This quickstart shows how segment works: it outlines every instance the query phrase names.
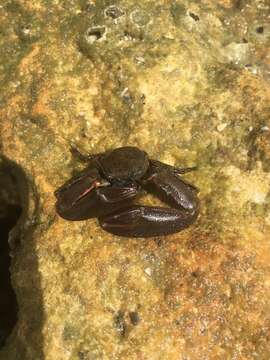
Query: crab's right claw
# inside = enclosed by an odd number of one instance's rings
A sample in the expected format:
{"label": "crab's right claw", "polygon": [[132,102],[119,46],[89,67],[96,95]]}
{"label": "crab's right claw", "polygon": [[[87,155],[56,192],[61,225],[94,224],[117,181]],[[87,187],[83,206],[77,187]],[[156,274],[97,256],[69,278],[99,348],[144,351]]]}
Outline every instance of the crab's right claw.
{"label": "crab's right claw", "polygon": [[102,228],[107,231],[116,235],[134,237],[149,237],[166,235],[178,232],[184,229],[194,222],[198,215],[197,211],[192,213],[182,210],[170,208],[155,207],[134,205],[120,210],[100,218],[99,221]]}

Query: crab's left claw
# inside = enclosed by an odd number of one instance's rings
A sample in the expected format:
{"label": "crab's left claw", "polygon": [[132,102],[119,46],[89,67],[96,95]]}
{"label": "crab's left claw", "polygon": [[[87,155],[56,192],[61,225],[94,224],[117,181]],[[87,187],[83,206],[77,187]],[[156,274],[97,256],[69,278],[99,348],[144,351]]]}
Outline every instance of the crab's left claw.
{"label": "crab's left claw", "polygon": [[98,172],[94,167],[88,171],[84,171],[81,176],[74,178],[66,183],[55,192],[55,195],[57,199],[56,206],[57,213],[63,218],[69,220],[83,220],[104,215],[121,207],[126,206],[136,197],[138,190],[137,186],[134,184],[124,187],[116,187],[112,186],[101,178]]}

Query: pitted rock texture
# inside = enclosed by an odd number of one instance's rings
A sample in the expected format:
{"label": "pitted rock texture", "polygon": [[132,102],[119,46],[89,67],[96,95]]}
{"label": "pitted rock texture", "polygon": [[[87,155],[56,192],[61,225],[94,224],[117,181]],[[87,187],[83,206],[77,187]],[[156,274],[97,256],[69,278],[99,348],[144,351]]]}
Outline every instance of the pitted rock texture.
{"label": "pitted rock texture", "polygon": [[[18,322],[0,356],[4,360],[63,360],[92,359],[129,360],[270,359],[270,353],[270,190],[270,104],[270,5],[268,0],[169,1],[92,1],[6,0],[0,7],[0,119],[1,153],[23,169],[29,188],[23,204],[27,216],[20,225],[20,242],[12,251],[12,279],[19,306]],[[58,217],[54,207],[54,190],[85,165],[72,155],[69,148],[74,147],[86,155],[126,145],[138,146],[148,152],[151,157],[181,167],[197,165],[198,170],[184,177],[200,188],[201,211],[198,221],[185,231],[171,236],[148,239],[119,238],[102,231],[95,219],[70,223]],[[146,195],[145,201],[151,204],[154,200]]]}

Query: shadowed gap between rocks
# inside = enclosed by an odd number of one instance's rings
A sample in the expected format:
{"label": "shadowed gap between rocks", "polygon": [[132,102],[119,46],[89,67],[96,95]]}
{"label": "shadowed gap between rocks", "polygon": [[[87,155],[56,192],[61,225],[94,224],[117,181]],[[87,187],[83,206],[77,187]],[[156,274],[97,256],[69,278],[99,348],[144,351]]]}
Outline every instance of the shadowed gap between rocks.
{"label": "shadowed gap between rocks", "polygon": [[[36,192],[34,192],[23,170],[15,163],[0,155],[0,359],[11,360],[26,360],[31,358],[39,360],[44,360],[42,331],[43,319],[43,315],[42,296],[40,288],[40,276],[38,276],[38,264],[32,234],[34,229],[33,225],[25,227],[25,222],[27,219],[29,200],[29,196],[35,196]],[[16,278],[20,272],[20,257],[25,251],[23,248],[27,241],[28,243],[26,249],[32,254],[31,269],[34,275],[23,279],[23,289],[17,290],[21,295],[16,297],[16,289],[13,289],[12,274],[17,273]],[[27,324],[23,331],[18,331],[20,320]],[[23,309],[29,309],[32,310],[28,313]],[[23,297],[24,291],[26,295]],[[29,295],[29,299],[25,298]]]}
{"label": "shadowed gap between rocks", "polygon": [[17,299],[11,283],[10,270],[11,259],[10,256],[10,247],[8,242],[8,238],[10,230],[14,227],[19,217],[21,212],[21,208],[19,204],[5,204],[5,208],[4,208],[0,217],[0,227],[1,231],[0,238],[0,308],[0,350],[5,344],[6,340],[11,333],[17,321],[18,312],[18,308]]}

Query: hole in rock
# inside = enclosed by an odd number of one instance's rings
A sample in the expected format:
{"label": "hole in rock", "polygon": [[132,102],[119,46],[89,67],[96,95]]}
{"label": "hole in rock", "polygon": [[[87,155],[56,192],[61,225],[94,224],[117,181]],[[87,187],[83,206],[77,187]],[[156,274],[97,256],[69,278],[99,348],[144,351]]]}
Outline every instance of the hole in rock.
{"label": "hole in rock", "polygon": [[190,12],[189,11],[189,15],[193,20],[198,21],[200,20],[199,16],[194,13]]}
{"label": "hole in rock", "polygon": [[114,5],[109,6],[106,10],[105,8],[105,16],[110,17],[113,19],[116,19],[126,14],[125,13],[121,8],[120,8]]}
{"label": "hole in rock", "polygon": [[91,44],[101,39],[105,33],[105,27],[95,27],[93,28],[89,28],[86,33],[86,38],[87,42]]}
{"label": "hole in rock", "polygon": [[256,28],[256,32],[259,34],[263,34],[264,32],[264,27],[262,26],[260,26]]}

